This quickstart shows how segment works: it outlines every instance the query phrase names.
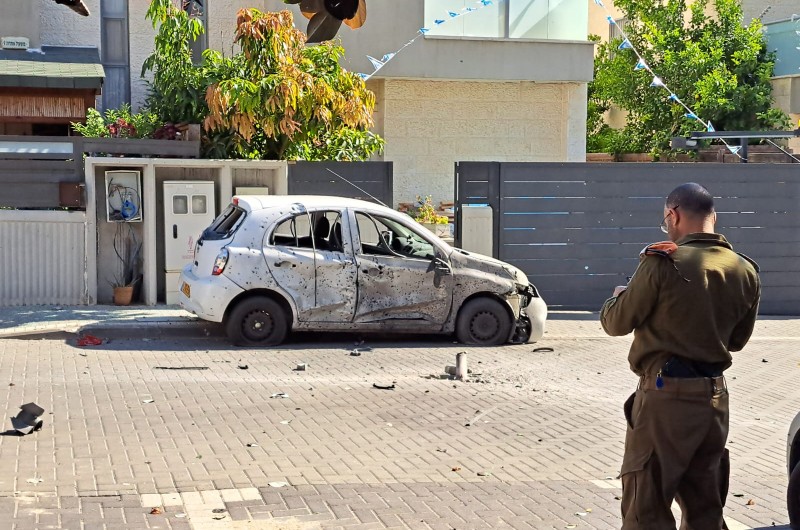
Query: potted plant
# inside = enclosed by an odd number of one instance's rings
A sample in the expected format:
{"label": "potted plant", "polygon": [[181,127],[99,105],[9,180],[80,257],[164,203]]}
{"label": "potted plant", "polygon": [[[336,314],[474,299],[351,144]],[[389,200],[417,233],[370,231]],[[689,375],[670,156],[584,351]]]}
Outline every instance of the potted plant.
{"label": "potted plant", "polygon": [[412,213],[414,219],[436,235],[440,237],[449,237],[449,220],[447,216],[439,215],[434,208],[432,201],[432,197],[429,195],[424,198],[417,196]]}
{"label": "potted plant", "polygon": [[[132,226],[126,223],[118,223],[113,243],[114,250],[120,262],[118,271],[110,283],[113,289],[113,304],[123,306],[130,305],[133,299],[135,285],[141,280],[139,260],[142,246],[138,241]],[[128,227],[128,236],[122,236],[123,225]]]}

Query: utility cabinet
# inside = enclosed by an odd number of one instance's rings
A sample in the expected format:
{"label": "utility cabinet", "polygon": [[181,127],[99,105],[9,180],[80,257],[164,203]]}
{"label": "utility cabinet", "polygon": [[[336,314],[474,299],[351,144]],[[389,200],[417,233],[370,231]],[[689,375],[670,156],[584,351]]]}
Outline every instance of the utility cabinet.
{"label": "utility cabinet", "polygon": [[213,181],[165,181],[163,185],[164,197],[164,240],[166,284],[166,304],[176,304],[178,299],[179,279],[181,270],[194,259],[194,252],[197,239],[215,218],[215,190]]}
{"label": "utility cabinet", "polygon": [[143,218],[142,211],[141,172],[134,170],[113,170],[105,172],[106,215],[107,222],[141,222]]}

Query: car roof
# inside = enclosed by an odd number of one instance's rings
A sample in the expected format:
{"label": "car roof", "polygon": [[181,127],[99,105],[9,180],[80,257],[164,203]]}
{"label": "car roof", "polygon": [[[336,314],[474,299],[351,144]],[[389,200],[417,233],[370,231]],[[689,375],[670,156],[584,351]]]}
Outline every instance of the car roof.
{"label": "car roof", "polygon": [[355,199],[332,196],[312,195],[243,195],[234,197],[238,200],[238,205],[246,210],[251,211],[284,207],[299,203],[308,208],[324,208],[328,207],[335,208],[363,208],[394,213],[398,213],[396,211],[372,202]]}

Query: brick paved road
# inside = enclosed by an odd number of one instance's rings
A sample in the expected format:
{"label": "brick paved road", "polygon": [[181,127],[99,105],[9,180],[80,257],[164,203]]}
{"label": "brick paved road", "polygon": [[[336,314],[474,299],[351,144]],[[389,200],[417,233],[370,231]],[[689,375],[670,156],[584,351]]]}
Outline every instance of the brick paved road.
{"label": "brick paved road", "polygon": [[[47,409],[43,431],[20,439],[9,431],[0,436],[0,528],[30,529],[169,528],[193,529],[324,528],[618,528],[618,475],[624,432],[621,404],[636,384],[624,361],[629,339],[604,338],[594,315],[556,315],[544,340],[535,345],[469,349],[441,338],[422,342],[366,340],[373,349],[351,357],[353,336],[302,336],[274,351],[234,349],[215,337],[192,340],[117,338],[97,348],[75,348],[73,339],[0,340],[0,395],[9,417],[20,404],[33,400]],[[785,433],[798,405],[800,319],[760,320],[755,338],[730,369],[732,481],[727,514],[731,529],[785,525]],[[470,383],[429,378],[466,349],[473,374]],[[374,389],[373,383],[397,385],[394,390]],[[309,363],[306,372],[292,371],[298,362]],[[208,367],[167,371],[156,367]],[[554,352],[532,352],[541,346],[553,347]]]}

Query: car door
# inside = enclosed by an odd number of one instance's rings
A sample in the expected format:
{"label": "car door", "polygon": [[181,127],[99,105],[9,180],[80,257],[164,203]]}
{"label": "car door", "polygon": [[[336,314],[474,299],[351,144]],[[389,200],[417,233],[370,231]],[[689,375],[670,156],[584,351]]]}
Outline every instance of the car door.
{"label": "car door", "polygon": [[295,213],[279,220],[265,242],[264,255],[268,267],[275,281],[294,301],[300,322],[348,322],[352,320],[355,306],[356,282],[355,261],[344,250],[352,248],[349,238],[336,239],[338,234],[349,234],[345,229],[341,210],[307,211]]}
{"label": "car door", "polygon": [[366,211],[354,210],[351,219],[354,234],[358,240],[355,245],[358,270],[358,299],[354,322],[375,323],[385,323],[386,327],[437,330],[445,323],[451,309],[453,281],[448,259],[436,246],[407,225],[394,219]]}

